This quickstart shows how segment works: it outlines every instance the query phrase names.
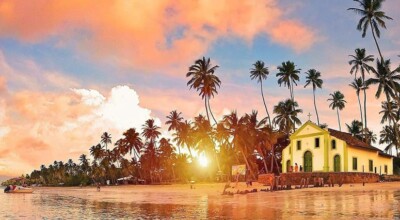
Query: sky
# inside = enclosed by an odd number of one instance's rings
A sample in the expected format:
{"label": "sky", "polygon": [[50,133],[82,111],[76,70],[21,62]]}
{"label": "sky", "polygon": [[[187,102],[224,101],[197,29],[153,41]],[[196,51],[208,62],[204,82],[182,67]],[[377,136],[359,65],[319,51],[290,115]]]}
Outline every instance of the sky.
{"label": "sky", "polygon": [[[169,136],[164,123],[169,112],[177,109],[187,120],[205,112],[202,100],[195,91],[185,86],[188,80],[184,75],[197,58],[210,57],[213,64],[220,66],[215,73],[222,82],[217,94],[210,102],[213,113],[219,118],[235,109],[241,115],[257,109],[261,118],[266,116],[257,82],[250,79],[249,72],[256,60],[263,60],[269,68],[270,74],[264,84],[264,93],[270,113],[277,103],[289,97],[289,89],[277,85],[277,67],[284,61],[293,61],[301,71],[300,83],[294,88],[295,98],[303,112],[300,118],[304,123],[311,112],[311,120],[316,122],[311,87],[304,88],[306,71],[313,68],[321,72],[324,81],[323,88],[316,91],[318,112],[322,123],[327,123],[332,129],[338,129],[337,114],[328,105],[329,94],[339,90],[344,94],[347,102],[345,109],[340,112],[342,129],[354,119],[360,119],[356,93],[348,85],[353,79],[348,61],[356,48],[365,48],[368,54],[379,55],[369,31],[364,39],[356,28],[359,16],[346,9],[359,6],[354,1],[306,0],[299,1],[285,0],[239,0],[207,0],[185,1],[168,0],[152,1],[130,0],[96,1],[86,0],[33,1],[1,0],[0,5],[0,177],[17,176],[53,162],[72,158],[75,162],[80,154],[89,154],[88,149],[99,142],[101,134],[106,131],[111,133],[115,142],[126,129],[133,127],[139,129],[147,119],[154,118],[163,128],[163,135]],[[382,31],[379,43],[384,56],[391,59],[393,67],[399,65],[400,45],[400,14],[395,12],[400,6],[398,0],[386,0],[382,8],[394,21],[386,21],[387,29]],[[368,89],[368,126],[378,135],[381,128],[379,111],[381,101],[375,98],[376,87]]]}

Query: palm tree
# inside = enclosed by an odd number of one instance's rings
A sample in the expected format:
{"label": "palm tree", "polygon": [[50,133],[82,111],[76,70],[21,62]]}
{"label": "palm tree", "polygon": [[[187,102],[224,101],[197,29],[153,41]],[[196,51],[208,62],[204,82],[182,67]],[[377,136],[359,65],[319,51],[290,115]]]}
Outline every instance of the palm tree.
{"label": "palm tree", "polygon": [[218,65],[212,66],[209,58],[207,59],[204,57],[195,61],[195,64],[189,67],[189,72],[187,72],[186,77],[191,77],[187,84],[190,88],[193,88],[197,90],[204,101],[206,111],[208,120],[210,121],[209,115],[209,111],[215,123],[218,124],[214,117],[210,107],[209,99],[219,92],[217,92],[217,87],[219,88],[221,84],[220,80],[215,74],[214,76],[215,70],[219,67]]}
{"label": "palm tree", "polygon": [[357,120],[353,120],[350,125],[348,124],[346,124],[348,130],[348,134],[349,133],[356,137],[360,139],[362,139],[362,131],[363,129],[362,122],[361,122]]}
{"label": "palm tree", "polygon": [[380,33],[379,26],[386,29],[385,19],[392,20],[392,17],[386,16],[384,11],[380,11],[382,4],[383,0],[353,0],[360,4],[360,8],[349,8],[348,10],[354,11],[356,13],[362,16],[357,26],[357,30],[362,31],[362,37],[364,38],[369,27],[370,27],[374,40],[382,61],[384,60],[383,56],[380,50],[376,37],[380,38]]}
{"label": "palm tree", "polygon": [[143,129],[142,134],[145,138],[149,140],[149,141],[154,143],[157,138],[161,135],[160,131],[157,131],[161,128],[159,126],[155,125],[154,119],[147,119],[145,123],[142,128]]}
{"label": "palm tree", "polygon": [[[383,62],[383,63],[377,60],[377,66],[376,70],[373,70],[374,77],[371,78],[366,81],[367,85],[378,85],[377,91],[375,95],[376,98],[379,99],[382,92],[385,94],[386,98],[388,112],[392,112],[393,106],[392,108],[392,103],[391,99],[396,98],[396,94],[400,89],[400,66],[391,72],[390,67],[391,64],[389,59]],[[395,137],[399,137],[398,126],[393,126]],[[389,124],[394,125],[397,123],[393,118],[389,117]],[[400,144],[398,138],[395,138],[394,144],[397,148]]]}
{"label": "palm tree", "polygon": [[257,62],[253,64],[254,68],[250,70],[250,76],[252,80],[257,78],[257,82],[260,83],[261,93],[265,109],[266,109],[267,117],[268,117],[269,125],[272,126],[270,116],[267,107],[264,97],[263,90],[263,86],[262,80],[266,80],[269,73],[268,67],[263,66],[265,65],[263,61],[255,61]]}
{"label": "palm tree", "polygon": [[329,95],[332,97],[327,100],[332,102],[330,103],[329,107],[332,107],[330,108],[335,109],[336,107],[337,113],[339,126],[339,130],[341,131],[341,127],[340,120],[339,110],[342,110],[345,106],[346,101],[344,100],[344,96],[340,91],[336,91],[332,94]]}
{"label": "palm tree", "polygon": [[396,126],[387,126],[389,125],[384,126],[380,133],[380,137],[379,144],[387,144],[385,147],[385,152],[390,153],[391,153],[392,148],[395,148],[396,152],[396,155],[399,156],[398,147],[396,144],[398,138],[397,137],[394,130],[399,130],[399,125],[397,124],[396,123],[397,129],[394,127]]}
{"label": "palm tree", "polygon": [[362,84],[362,88],[364,91],[364,120],[366,121],[362,121],[364,124],[366,128],[367,126],[367,116],[366,97],[366,93],[365,76],[365,72],[369,73],[373,68],[372,66],[368,65],[368,63],[373,61],[374,57],[371,55],[366,56],[366,52],[364,48],[360,49],[361,48],[357,48],[356,50],[355,48],[355,55],[348,55],[353,58],[353,59],[349,61],[349,65],[353,65],[350,71],[350,74],[355,74],[355,78],[357,78],[357,73],[360,72],[361,74]]}
{"label": "palm tree", "polygon": [[316,104],[315,96],[315,92],[316,88],[322,88],[323,81],[324,80],[320,79],[321,75],[322,74],[318,71],[314,69],[311,69],[306,72],[306,83],[304,87],[305,88],[309,85],[311,84],[313,88],[313,91],[314,105],[317,118],[318,125],[320,124]]}
{"label": "palm tree", "polygon": [[296,65],[292,62],[291,61],[287,61],[280,64],[282,65],[277,67],[277,68],[279,72],[275,76],[278,77],[278,83],[280,87],[283,84],[289,88],[290,94],[293,103],[294,101],[294,100],[293,84],[297,86],[297,81],[299,81],[299,76],[298,74],[300,73],[301,69],[296,69]]}
{"label": "palm tree", "polygon": [[382,109],[379,113],[379,114],[383,114],[381,121],[381,124],[383,124],[387,121],[389,122],[389,126],[393,120],[395,122],[398,116],[399,108],[396,102],[390,101],[390,103],[386,102],[388,101],[383,101],[381,106],[382,108]]}
{"label": "palm tree", "polygon": [[300,120],[297,116],[299,113],[303,113],[301,109],[296,109],[298,106],[297,102],[294,102],[290,99],[286,99],[288,100],[278,102],[278,105],[274,106],[274,110],[273,111],[276,115],[276,116],[273,120],[274,124],[278,125],[280,131],[285,131],[288,135],[292,129],[294,130],[295,124],[300,125],[301,125],[301,121]]}
{"label": "palm tree", "polygon": [[[167,116],[167,120],[168,119],[165,124],[168,125],[169,125],[168,130],[169,131],[173,130],[175,133],[176,134],[182,126],[183,122],[182,123],[183,117],[181,117],[181,115],[183,113],[179,112],[179,113],[175,110],[174,110],[169,113],[171,114]],[[181,146],[177,145],[178,149],[178,153],[180,154],[181,152],[180,147]]]}
{"label": "palm tree", "polygon": [[363,82],[361,77],[357,78],[355,78],[353,82],[350,84],[348,85],[350,86],[356,90],[356,94],[358,99],[360,111],[360,113],[361,123],[363,120],[363,115],[360,99],[359,93],[360,95],[360,90],[363,89]]}
{"label": "palm tree", "polygon": [[107,146],[110,142],[111,144],[111,135],[109,133],[105,132],[104,132],[101,137],[101,144],[102,142],[105,146],[106,152],[107,150]]}
{"label": "palm tree", "polygon": [[193,129],[191,125],[191,123],[186,120],[185,122],[181,123],[178,130],[173,134],[174,138],[173,141],[177,143],[177,146],[182,146],[183,148],[186,144],[186,148],[187,147],[191,158],[193,158],[191,148],[193,141]]}
{"label": "palm tree", "polygon": [[181,112],[178,113],[177,110],[174,110],[169,113],[171,114],[167,116],[167,120],[168,119],[165,123],[167,125],[169,125],[168,130],[169,131],[174,130],[174,131],[178,130],[182,122],[183,118],[182,116],[181,118]]}
{"label": "palm tree", "polygon": [[133,150],[134,153],[138,160],[140,156],[140,151],[141,151],[143,147],[143,143],[139,133],[137,132],[135,128],[131,128],[126,131],[123,134],[124,137],[120,140],[119,141],[118,145],[123,153],[129,152],[131,155]]}

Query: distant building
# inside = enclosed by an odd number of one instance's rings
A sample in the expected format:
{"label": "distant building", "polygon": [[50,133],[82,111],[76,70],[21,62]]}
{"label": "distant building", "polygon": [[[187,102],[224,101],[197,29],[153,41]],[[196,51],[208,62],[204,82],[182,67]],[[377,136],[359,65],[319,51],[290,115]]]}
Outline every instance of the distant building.
{"label": "distant building", "polygon": [[282,152],[282,167],[283,173],[289,172],[291,166],[295,167],[295,163],[302,166],[303,172],[362,172],[382,174],[393,175],[393,157],[351,135],[351,134],[331,129],[323,129],[309,121],[304,124],[294,133],[290,137],[290,143]]}

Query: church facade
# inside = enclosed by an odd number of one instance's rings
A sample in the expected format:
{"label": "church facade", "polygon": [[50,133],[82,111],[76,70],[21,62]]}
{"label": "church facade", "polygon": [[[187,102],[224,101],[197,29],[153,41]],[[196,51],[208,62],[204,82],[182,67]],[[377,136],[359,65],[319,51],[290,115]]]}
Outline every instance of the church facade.
{"label": "church facade", "polygon": [[323,129],[310,121],[304,124],[294,133],[290,137],[290,143],[282,152],[282,173],[290,172],[290,167],[296,164],[302,167],[302,172],[361,172],[393,175],[393,157],[374,147],[360,140],[348,133],[342,132],[332,129]]}

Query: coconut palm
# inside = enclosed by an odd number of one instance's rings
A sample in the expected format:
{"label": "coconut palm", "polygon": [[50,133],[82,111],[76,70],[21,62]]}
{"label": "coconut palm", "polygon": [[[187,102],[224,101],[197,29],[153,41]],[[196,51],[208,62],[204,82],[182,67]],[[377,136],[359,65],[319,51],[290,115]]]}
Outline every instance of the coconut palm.
{"label": "coconut palm", "polygon": [[142,127],[143,130],[141,134],[150,142],[155,143],[156,140],[161,134],[160,130],[159,132],[160,127],[156,125],[154,119],[149,119],[147,120],[146,120],[144,125]]}
{"label": "coconut palm", "polygon": [[167,116],[167,120],[168,119],[165,123],[167,125],[169,125],[168,130],[169,131],[173,130],[174,131],[178,130],[182,122],[183,118],[182,116],[181,118],[181,112],[178,113],[177,110],[174,110],[169,113],[171,114]]}
{"label": "coconut palm", "polygon": [[190,122],[186,120],[184,121],[186,122],[181,123],[178,130],[173,134],[174,138],[173,140],[176,144],[177,142],[177,146],[182,146],[182,147],[186,146],[187,147],[191,158],[193,158],[192,152],[191,148],[193,143],[193,129]]}
{"label": "coconut palm", "polygon": [[355,48],[355,55],[348,55],[353,59],[349,61],[349,65],[351,65],[352,66],[350,72],[350,74],[355,74],[355,80],[357,77],[357,73],[360,72],[361,76],[364,93],[364,120],[366,121],[362,121],[364,124],[366,128],[367,126],[367,109],[366,104],[367,106],[366,99],[366,93],[365,76],[365,72],[369,73],[373,68],[372,66],[368,65],[368,63],[373,61],[374,57],[371,55],[366,55],[366,52],[364,48],[360,49],[361,48],[357,48],[356,50]]}
{"label": "coconut palm", "polygon": [[289,61],[285,61],[287,62],[283,62],[281,66],[278,66],[278,71],[279,71],[276,75],[277,78],[278,76],[278,83],[280,87],[283,83],[283,85],[288,87],[290,93],[290,97],[293,103],[294,101],[294,100],[293,84],[297,86],[297,81],[300,81],[299,77],[300,71],[302,69],[296,69],[296,65],[293,62]]}
{"label": "coconut palm", "polygon": [[375,43],[382,61],[384,60],[383,56],[380,50],[376,37],[380,38],[380,33],[379,26],[386,29],[385,19],[392,20],[392,17],[386,16],[384,11],[380,11],[382,4],[383,0],[353,0],[359,3],[360,8],[349,8],[348,10],[354,11],[356,13],[362,16],[357,26],[357,30],[362,31],[362,37],[364,38],[369,27],[370,27]]}
{"label": "coconut palm", "polygon": [[396,139],[398,139],[395,133],[395,130],[399,130],[399,125],[397,124],[396,123],[397,129],[393,125],[389,126],[388,125],[384,126],[380,133],[380,137],[379,144],[387,144],[385,147],[385,152],[390,153],[393,148],[395,148],[396,152],[396,155],[399,156],[399,150],[398,152],[399,147],[396,144],[398,140]]}
{"label": "coconut palm", "polygon": [[383,114],[381,121],[381,124],[385,123],[387,121],[389,122],[389,126],[390,125],[392,121],[397,121],[398,114],[399,112],[399,108],[396,102],[390,101],[390,103],[386,102],[388,101],[383,101],[381,106],[382,108],[382,109],[379,113],[379,114]]}
{"label": "coconut palm", "polygon": [[362,123],[363,120],[363,115],[360,99],[360,95],[359,97],[361,89],[363,89],[363,82],[361,77],[357,78],[355,78],[353,82],[350,84],[348,85],[351,87],[354,89],[355,89],[359,104],[360,112],[360,117]]}
{"label": "coconut palm", "polygon": [[341,131],[341,127],[340,120],[339,110],[342,110],[345,106],[346,101],[344,99],[344,95],[339,91],[335,91],[335,92],[330,94],[330,95],[332,97],[327,100],[332,102],[328,105],[334,110],[336,107],[337,113],[339,126],[339,130]]}
{"label": "coconut palm", "polygon": [[267,106],[265,100],[263,92],[263,85],[262,80],[266,80],[269,73],[268,67],[265,67],[265,65],[263,61],[255,61],[257,62],[253,64],[254,68],[252,70],[251,68],[250,75],[251,79],[257,79],[257,82],[260,83],[261,93],[265,109],[266,109],[267,117],[268,117],[269,125],[272,126],[270,117]]}
{"label": "coconut palm", "polygon": [[324,80],[320,79],[321,75],[322,74],[318,71],[314,69],[311,69],[306,72],[306,83],[304,87],[305,88],[309,85],[311,84],[313,89],[313,94],[315,111],[316,113],[318,126],[320,123],[316,105],[315,94],[315,90],[318,88],[322,88],[323,81]]}
{"label": "coconut palm", "polygon": [[273,111],[276,115],[272,122],[278,126],[280,131],[285,131],[287,135],[288,134],[289,134],[292,129],[294,130],[295,124],[300,125],[301,125],[301,120],[297,117],[299,113],[303,113],[301,109],[296,109],[298,106],[297,102],[294,102],[290,99],[286,99],[288,100],[278,102],[278,105],[274,106],[274,110]]}
{"label": "coconut palm", "polygon": [[131,128],[126,131],[123,134],[124,138],[120,139],[118,144],[123,154],[127,152],[129,152],[131,155],[133,150],[134,153],[138,160],[140,156],[140,153],[143,147],[143,143],[139,133],[137,132],[135,128]]}
{"label": "coconut palm", "polygon": [[111,135],[109,133],[105,132],[104,132],[101,137],[101,144],[102,142],[105,146],[106,152],[107,150],[107,145],[111,143]]}
{"label": "coconut palm", "polygon": [[206,111],[208,120],[210,121],[209,114],[210,113],[215,123],[217,123],[213,114],[210,107],[209,99],[219,92],[217,92],[217,87],[219,88],[221,84],[220,79],[214,74],[216,69],[219,67],[218,65],[212,66],[209,58],[207,59],[204,57],[195,61],[195,64],[189,67],[189,72],[187,72],[186,77],[191,77],[187,84],[190,88],[193,88],[197,90],[204,101]]}
{"label": "coconut palm", "polygon": [[349,133],[356,137],[360,139],[362,139],[362,133],[363,127],[362,122],[361,122],[357,120],[353,120],[350,125],[348,124],[346,124],[348,130],[348,134]]}

